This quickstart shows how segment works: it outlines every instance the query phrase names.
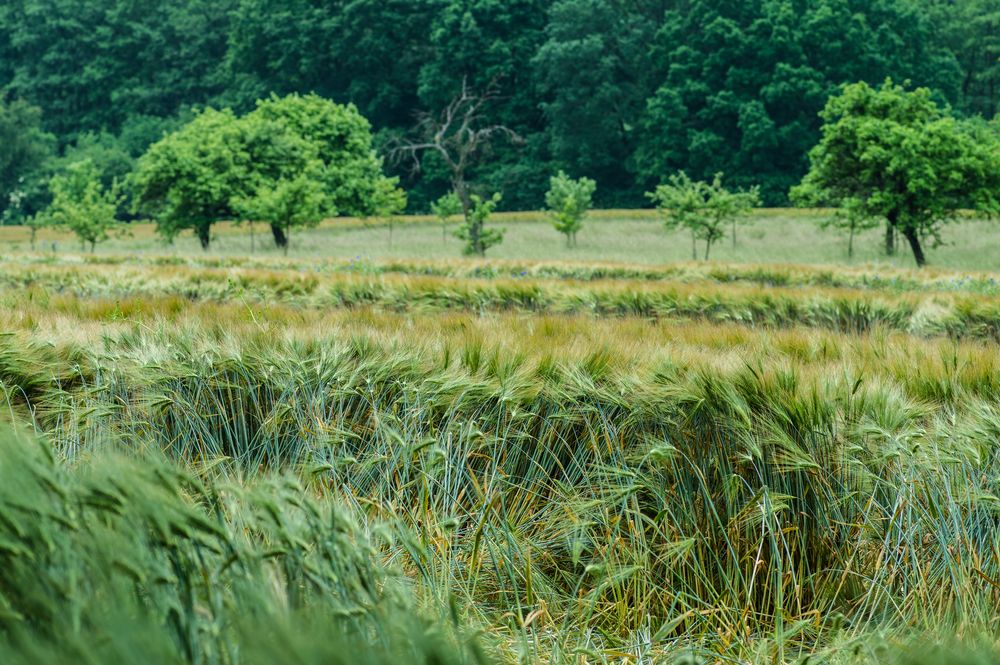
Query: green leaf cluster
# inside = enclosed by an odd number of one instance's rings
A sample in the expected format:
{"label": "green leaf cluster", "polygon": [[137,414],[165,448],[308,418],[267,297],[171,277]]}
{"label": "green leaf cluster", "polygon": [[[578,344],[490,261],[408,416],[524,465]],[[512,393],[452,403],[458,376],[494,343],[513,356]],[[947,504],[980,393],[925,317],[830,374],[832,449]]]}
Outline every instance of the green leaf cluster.
{"label": "green leaf cluster", "polygon": [[443,241],[447,241],[447,230],[448,224],[451,218],[456,216],[462,214],[463,210],[461,200],[455,192],[449,192],[438,199],[431,204],[431,211],[440,221],[442,228],[442,237]]}
{"label": "green leaf cluster", "polygon": [[122,198],[117,181],[108,189],[101,182],[100,173],[91,161],[84,161],[69,166],[64,173],[52,178],[49,185],[52,197],[50,205],[32,224],[33,230],[42,225],[63,227],[75,234],[81,242],[93,252],[97,244],[106,240],[120,225],[116,219],[117,210]]}
{"label": "green leaf cluster", "polygon": [[[155,4],[108,0],[9,0],[0,4],[0,89],[10,104],[20,100],[43,111],[39,129],[54,136],[59,155],[86,135],[113,136],[134,158],[162,136],[159,130],[191,119],[192,109],[231,108],[240,116],[253,111],[257,99],[311,93],[333,100],[350,100],[371,123],[374,146],[411,128],[416,112],[441,110],[466,80],[473,90],[498,90],[483,124],[508,127],[524,140],[523,144],[500,144],[469,170],[469,180],[505,194],[503,205],[514,210],[542,208],[549,176],[560,169],[597,179],[596,204],[605,207],[638,207],[663,174],[682,170],[703,181],[722,171],[735,186],[760,185],[764,202],[781,205],[808,169],[807,151],[820,139],[820,109],[842,84],[863,81],[876,85],[889,76],[932,89],[935,100],[953,105],[956,115],[992,118],[1000,107],[1000,6],[995,0],[515,0],[164,0]],[[430,203],[453,187],[438,157],[427,154],[418,176],[405,181],[414,210],[430,210]],[[341,214],[369,214],[362,186],[334,197]],[[331,177],[362,184],[371,179],[340,174]],[[35,171],[28,165],[15,171],[14,181]],[[311,116],[315,107],[303,97],[297,104]],[[348,170],[372,170],[358,160]]]}
{"label": "green leaf cluster", "polygon": [[703,241],[705,246],[704,259],[709,259],[711,247],[726,236],[726,224],[732,225],[732,233],[735,242],[735,226],[737,222],[748,217],[752,210],[760,204],[760,194],[756,187],[746,191],[729,191],[722,185],[722,174],[717,174],[711,182],[694,181],[683,171],[670,177],[668,182],[659,186],[647,196],[663,214],[665,226],[671,230],[685,229],[690,232],[692,240],[692,258],[697,260],[697,241]]}
{"label": "green leaf cluster", "polygon": [[456,230],[455,235],[465,242],[464,253],[468,255],[484,256],[488,249],[501,243],[505,233],[505,229],[488,228],[486,224],[502,199],[501,194],[495,193],[491,198],[484,198],[472,193],[470,197],[472,206],[467,212],[464,223]]}
{"label": "green leaf cluster", "polygon": [[550,178],[550,187],[546,195],[545,200],[555,229],[566,236],[568,246],[575,246],[577,234],[581,227],[586,214],[592,206],[593,195],[596,190],[596,181],[585,177],[577,179],[572,179],[562,170],[556,175]]}
{"label": "green leaf cluster", "polygon": [[327,202],[308,205],[306,217],[314,218],[333,213],[365,215],[397,212],[405,206],[405,194],[397,187],[398,179],[383,176],[382,163],[373,150],[370,126],[352,105],[342,106],[314,95],[291,95],[281,98],[273,96],[258,103],[256,110],[240,118],[231,110],[206,109],[186,125],[157,142],[140,158],[131,182],[134,192],[136,210],[155,219],[161,234],[170,239],[183,230],[194,230],[205,248],[209,247],[211,226],[217,221],[266,213],[257,220],[269,222],[280,247],[287,244],[286,230],[305,223],[298,215],[279,214],[277,200],[299,199],[313,201],[321,194]]}
{"label": "green leaf cluster", "polygon": [[960,121],[935,102],[929,88],[907,89],[888,80],[876,88],[862,82],[845,86],[840,94],[830,99],[823,112],[822,138],[809,155],[811,168],[801,184],[791,194],[798,201],[827,203],[845,208],[858,218],[885,220],[889,230],[899,232],[908,242],[918,266],[926,262],[923,244],[928,238],[939,243],[941,226],[954,220],[963,207],[991,214],[1000,210],[1000,143],[994,128]]}

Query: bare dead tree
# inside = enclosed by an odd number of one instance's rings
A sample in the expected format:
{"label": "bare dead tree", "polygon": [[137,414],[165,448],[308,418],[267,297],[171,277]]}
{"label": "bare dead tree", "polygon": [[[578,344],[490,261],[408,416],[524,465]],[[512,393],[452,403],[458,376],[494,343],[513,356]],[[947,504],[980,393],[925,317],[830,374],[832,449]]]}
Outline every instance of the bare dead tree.
{"label": "bare dead tree", "polygon": [[461,202],[466,220],[472,205],[471,194],[466,176],[468,168],[480,157],[489,152],[495,139],[504,138],[514,143],[522,143],[522,138],[507,126],[496,124],[484,124],[485,109],[499,97],[499,89],[495,80],[482,92],[478,93],[469,87],[467,79],[463,79],[461,93],[455,97],[437,114],[422,112],[418,114],[412,138],[398,138],[389,151],[390,160],[397,164],[408,159],[412,162],[411,174],[419,173],[421,168],[421,158],[425,152],[438,153],[450,171],[451,186]]}

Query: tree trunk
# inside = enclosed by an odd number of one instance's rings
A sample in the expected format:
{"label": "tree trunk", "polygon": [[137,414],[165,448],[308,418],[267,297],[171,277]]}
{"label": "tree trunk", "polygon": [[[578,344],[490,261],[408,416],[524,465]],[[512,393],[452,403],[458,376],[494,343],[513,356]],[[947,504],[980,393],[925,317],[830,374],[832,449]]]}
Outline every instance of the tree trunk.
{"label": "tree trunk", "polygon": [[290,225],[287,225],[284,230],[282,234],[284,242],[282,246],[283,251],[283,255],[287,257],[289,249],[290,241]]}
{"label": "tree trunk", "polygon": [[732,225],[732,247],[734,251],[736,249],[737,239],[737,234],[736,221],[734,218],[731,223]]}
{"label": "tree trunk", "polygon": [[92,240],[90,242],[90,252],[91,254],[95,253],[96,247],[96,241]]}
{"label": "tree trunk", "polygon": [[895,256],[895,222],[891,216],[886,226],[885,247],[886,256]]}
{"label": "tree trunk", "polygon": [[32,227],[30,230],[30,246],[32,251],[35,251],[36,246],[36,242],[37,228]]}
{"label": "tree trunk", "polygon": [[457,169],[453,169],[451,182],[453,191],[458,197],[461,203],[463,216],[467,221],[472,205],[467,185],[464,180],[464,174]]}
{"label": "tree trunk", "polygon": [[849,234],[848,258],[853,258],[853,244],[855,233],[855,225],[852,223],[850,227]]}
{"label": "tree trunk", "polygon": [[707,239],[706,244],[705,254],[704,257],[705,261],[708,261],[709,259],[711,245],[711,241]]}
{"label": "tree trunk", "polygon": [[480,221],[474,221],[468,224],[469,232],[469,243],[472,251],[480,256],[485,256],[485,250],[482,246],[481,240],[482,222]]}
{"label": "tree trunk", "polygon": [[197,227],[197,233],[200,244],[203,250],[208,251],[210,244],[210,226],[206,225]]}
{"label": "tree trunk", "polygon": [[270,224],[276,247],[285,249],[287,252],[288,238],[284,230],[279,224]]}
{"label": "tree trunk", "polygon": [[693,228],[691,231],[692,239],[692,260],[698,260],[697,250],[696,239],[697,241],[696,235]]}
{"label": "tree trunk", "polygon": [[919,236],[915,228],[908,227],[901,231],[908,241],[914,256],[917,266],[922,267],[926,265],[926,259],[921,245]]}

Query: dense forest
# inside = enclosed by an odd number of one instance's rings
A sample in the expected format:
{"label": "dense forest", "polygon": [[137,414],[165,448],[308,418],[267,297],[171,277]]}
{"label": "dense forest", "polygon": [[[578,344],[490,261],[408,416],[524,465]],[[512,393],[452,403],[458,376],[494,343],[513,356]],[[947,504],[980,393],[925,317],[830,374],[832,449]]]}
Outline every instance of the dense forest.
{"label": "dense forest", "polygon": [[[109,179],[127,174],[148,145],[207,105],[245,114],[270,93],[312,92],[338,102],[352,102],[371,123],[380,147],[412,129],[416,113],[443,108],[465,82],[479,90],[495,85],[499,94],[486,111],[490,121],[511,128],[520,140],[495,143],[489,158],[478,161],[476,180],[503,194],[504,209],[540,208],[550,176],[558,170],[596,180],[598,206],[648,206],[642,194],[679,168],[700,179],[722,171],[735,186],[759,186],[764,203],[781,205],[808,168],[807,152],[819,138],[819,110],[843,82],[897,80],[928,87],[958,115],[994,117],[1000,95],[1000,0],[438,0],[166,0],[156,3],[122,0],[8,0],[0,5],[0,177],[0,197],[42,197],[42,182],[63,165],[89,157]],[[423,210],[449,187],[444,167],[428,154],[418,175],[396,164],[412,210]]]}

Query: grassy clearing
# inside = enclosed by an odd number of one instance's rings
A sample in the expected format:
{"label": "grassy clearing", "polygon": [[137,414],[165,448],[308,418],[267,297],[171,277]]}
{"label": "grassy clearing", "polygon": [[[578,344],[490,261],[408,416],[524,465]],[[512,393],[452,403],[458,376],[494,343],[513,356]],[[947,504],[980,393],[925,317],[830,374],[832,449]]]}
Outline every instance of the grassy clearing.
{"label": "grassy clearing", "polygon": [[213,258],[100,257],[53,262],[26,254],[0,263],[0,384],[4,416],[42,439],[45,447],[9,440],[0,448],[0,651],[13,662],[72,660],[85,652],[109,662],[155,651],[153,662],[340,662],[565,663],[754,662],[953,662],[959,655],[923,641],[948,636],[990,663],[1000,598],[1000,463],[995,443],[1000,432],[1000,299],[987,274],[745,266],[670,266],[505,262],[367,262]]}
{"label": "grassy clearing", "polygon": [[[570,250],[541,213],[508,213],[497,215],[494,224],[508,229],[504,243],[490,251],[490,258],[529,261],[613,262],[637,264],[658,264],[691,260],[690,239],[682,233],[667,233],[653,211],[596,211],[579,234],[579,246]],[[879,231],[869,231],[856,238],[856,256],[848,260],[846,237],[819,229],[818,222],[829,215],[827,211],[761,210],[750,225],[740,231],[735,249],[727,240],[712,250],[715,262],[824,264],[910,268],[913,260],[906,252],[894,257],[883,257]],[[449,235],[443,238],[441,226],[431,217],[410,217],[393,224],[390,243],[390,227],[378,220],[337,219],[329,221],[292,239],[292,255],[303,258],[362,259],[451,259],[461,257],[461,242]],[[946,246],[930,251],[930,265],[967,270],[1000,270],[1000,228],[990,222],[968,221],[949,227],[945,233]],[[131,236],[105,243],[97,249],[99,253],[151,254],[184,257],[202,254],[194,237],[182,236],[171,247],[162,243],[149,224],[131,225]],[[211,256],[248,256],[251,252],[251,240],[247,227],[219,224]],[[19,227],[0,227],[0,247],[15,252],[28,250],[27,230]],[[54,242],[60,254],[80,249],[71,236],[44,231],[39,237],[38,248],[48,251]],[[281,253],[269,243],[269,231],[258,225],[255,256],[278,257]]]}

